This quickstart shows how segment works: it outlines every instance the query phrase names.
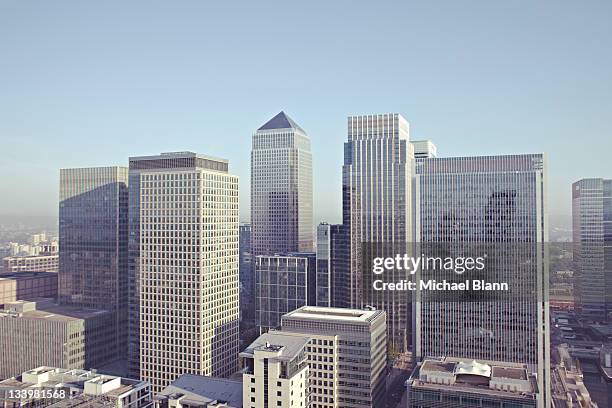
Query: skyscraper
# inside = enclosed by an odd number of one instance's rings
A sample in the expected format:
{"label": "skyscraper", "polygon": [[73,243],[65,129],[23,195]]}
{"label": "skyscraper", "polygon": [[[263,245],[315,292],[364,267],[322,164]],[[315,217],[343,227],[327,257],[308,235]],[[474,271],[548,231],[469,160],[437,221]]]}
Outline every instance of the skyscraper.
{"label": "skyscraper", "polygon": [[282,111],[253,133],[251,159],[251,215],[253,256],[278,253],[297,252],[313,252],[312,161],[310,148],[310,141],[305,131]]}
{"label": "skyscraper", "polygon": [[[344,146],[343,187],[343,224],[349,229],[350,249],[350,307],[360,309],[369,304],[387,312],[387,326],[390,349],[395,352],[401,352],[407,349],[409,339],[410,313],[408,292],[388,291],[379,296],[369,296],[362,277],[370,266],[363,263],[367,252],[373,249],[381,256],[385,252],[406,251],[412,240],[412,206],[413,148],[409,141],[409,124],[400,114],[391,113],[376,115],[352,116],[348,118],[348,140]],[[395,280],[407,278],[407,276],[397,276]]]}
{"label": "skyscraper", "polygon": [[239,227],[239,264],[240,286],[240,298],[241,318],[249,320],[253,319],[253,307],[255,303],[255,286],[253,260],[251,254],[251,225],[247,223],[241,223]]}
{"label": "skyscraper", "polygon": [[577,304],[583,317],[590,320],[601,321],[608,320],[612,311],[612,180],[597,178],[579,180],[572,185],[574,261],[576,265],[576,276],[575,283]]}
{"label": "skyscraper", "polygon": [[316,267],[316,306],[329,307],[339,307],[348,308],[350,296],[349,289],[350,276],[349,269],[350,254],[348,241],[348,237],[345,226],[341,224],[335,225],[324,223],[320,223],[317,228]]}
{"label": "skyscraper", "polygon": [[314,253],[286,253],[288,254],[264,255],[258,256],[255,261],[255,272],[258,277],[256,307],[257,325],[262,333],[280,326],[281,316],[300,307],[308,305],[314,305],[316,301],[316,261]]}
{"label": "skyscraper", "polygon": [[127,328],[127,261],[128,169],[124,167],[99,167],[90,168],[60,169],[59,234],[60,247],[59,258],[59,281],[58,285],[59,299],[61,303],[75,306],[108,310],[114,317],[115,346],[118,358],[126,354]]}
{"label": "skyscraper", "polygon": [[[547,243],[548,232],[547,219],[545,157],[541,154],[523,155],[438,158],[417,160],[415,189],[418,239],[423,251],[433,250],[461,256],[468,252],[482,251],[476,255],[486,258],[484,273],[466,272],[457,279],[485,279],[492,282],[506,282],[509,286],[509,292],[466,293],[458,291],[441,295],[432,291],[417,291],[415,306],[415,354],[417,359],[440,356],[525,364],[537,375],[540,395],[549,396],[549,315],[547,299],[548,284]],[[453,272],[438,270],[424,270],[416,277],[423,279],[452,279]]]}
{"label": "skyscraper", "polygon": [[239,230],[238,211],[238,178],[228,173],[228,161],[188,152],[178,152],[130,159],[130,178],[134,180],[130,198],[135,197],[132,223],[139,228],[130,230],[131,239],[140,244],[130,254],[137,273],[135,281],[138,297],[137,311],[139,315],[137,328],[139,336],[138,352],[140,377],[152,383],[154,392],[158,392],[183,373],[213,376],[228,376],[237,369],[239,302],[238,251]]}
{"label": "skyscraper", "polygon": [[[267,277],[280,275],[268,271],[282,265],[277,262],[270,262],[257,257],[275,255],[287,255],[297,252],[313,252],[312,159],[310,148],[310,141],[305,131],[282,111],[262,126],[253,134],[251,158],[251,237],[256,287],[256,321],[261,330],[278,326],[282,314],[301,297],[298,293],[272,293],[268,291],[280,286],[284,287],[288,284],[276,280],[271,284],[259,275],[264,272]],[[296,264],[298,269],[305,269],[304,260],[283,264],[291,271],[291,264]],[[298,302],[295,307],[307,304]],[[293,292],[297,291],[294,285]]]}

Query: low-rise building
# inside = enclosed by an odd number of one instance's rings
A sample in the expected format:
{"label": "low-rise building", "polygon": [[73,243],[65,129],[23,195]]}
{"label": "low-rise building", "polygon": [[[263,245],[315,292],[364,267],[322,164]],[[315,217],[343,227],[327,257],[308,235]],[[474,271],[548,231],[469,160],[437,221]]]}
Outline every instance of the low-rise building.
{"label": "low-rise building", "polygon": [[81,369],[101,366],[117,358],[113,341],[114,335],[111,323],[112,314],[104,310],[84,309],[55,304],[49,299],[35,301],[19,301],[7,303],[4,309],[0,311],[0,342],[2,349],[0,356],[0,378],[13,377],[34,367],[44,366],[61,367],[68,369]]}
{"label": "low-rise building", "polygon": [[0,406],[9,407],[40,407],[67,408],[76,407],[99,408],[147,408],[152,406],[151,387],[147,382],[119,377],[99,374],[94,371],[58,368],[42,366],[22,373],[21,375],[0,381]]}
{"label": "low-rise building", "polygon": [[168,386],[154,398],[154,406],[157,408],[190,408],[194,407],[219,408],[243,408],[243,385],[241,380],[202,376],[191,374],[183,374]]}
{"label": "low-rise building", "polygon": [[526,365],[502,362],[481,362],[450,358],[433,359],[427,358],[422,362],[418,364],[407,383],[408,395],[408,407],[417,408],[441,408],[452,407],[456,408],[481,407],[518,407],[525,408],[542,406],[542,397],[538,390],[536,377],[528,370]]}
{"label": "low-rise building", "polygon": [[309,392],[309,371],[306,353],[306,347],[312,339],[304,336],[291,336],[280,333],[264,333],[240,354],[243,368],[243,407],[248,408],[264,408],[271,407],[294,408],[308,408],[310,399]]}
{"label": "low-rise building", "polygon": [[0,273],[0,307],[3,307],[5,304],[19,300],[29,300],[39,298],[57,298],[58,284],[58,274],[50,272],[15,272],[11,273]]}
{"label": "low-rise building", "polygon": [[26,256],[11,256],[3,258],[2,272],[53,272],[57,273],[59,268],[59,254],[50,254],[48,255]]}

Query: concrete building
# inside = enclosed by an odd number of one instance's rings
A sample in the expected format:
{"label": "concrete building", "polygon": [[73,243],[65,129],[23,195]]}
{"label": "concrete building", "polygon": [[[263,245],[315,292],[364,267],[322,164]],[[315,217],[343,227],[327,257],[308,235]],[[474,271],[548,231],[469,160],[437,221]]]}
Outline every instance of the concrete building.
{"label": "concrete building", "polygon": [[553,364],[551,378],[552,399],[554,408],[598,408],[598,404],[593,400],[584,382],[584,375],[580,367],[579,360],[570,355],[568,344],[562,344],[552,350],[552,356]]}
{"label": "concrete building", "polygon": [[[148,408],[152,406],[151,389],[149,384],[142,381],[113,376],[104,375],[91,371],[40,366],[40,367],[26,371],[15,377],[0,381],[0,405],[5,407],[10,406],[30,407],[49,406],[55,408],[85,407],[90,408]],[[41,393],[50,394],[52,398],[28,398],[19,400],[14,398],[10,398],[10,394],[16,392],[29,393],[35,396]]]}
{"label": "concrete building", "polygon": [[611,321],[612,313],[612,179],[593,178],[580,180],[572,184],[573,232],[573,242],[574,260],[576,265],[575,294],[577,307],[584,318],[593,321]]}
{"label": "concrete building", "polygon": [[125,358],[127,351],[127,259],[128,169],[124,167],[107,167],[60,169],[59,233],[59,302],[64,304],[87,308],[106,309],[114,316],[113,328],[117,358]]}
{"label": "concrete building", "polygon": [[511,363],[489,362],[478,362],[474,360],[466,360],[444,358],[440,359],[426,359],[416,367],[407,383],[408,401],[408,408],[434,408],[515,407],[528,408],[537,406],[537,395],[539,391],[536,379],[523,365]]}
{"label": "concrete building", "polygon": [[310,337],[298,336],[287,336],[282,334],[266,333],[261,336],[240,354],[243,368],[243,408],[256,408],[279,407],[288,408],[309,407],[309,371],[306,354],[306,348],[310,341]]}
{"label": "concrete building", "polygon": [[257,325],[262,333],[280,326],[282,315],[305,305],[314,305],[316,300],[316,259],[314,253],[288,253],[286,254],[264,255],[257,256],[255,266],[256,282],[256,311]]}
{"label": "concrete building", "polygon": [[502,291],[479,291],[475,289],[439,292],[430,290],[420,290],[415,293],[415,331],[414,350],[417,361],[430,356],[441,356],[492,361],[503,361],[528,365],[539,381],[538,388],[545,407],[550,405],[550,353],[548,295],[549,280],[547,254],[548,231],[546,162],[543,154],[419,159],[416,163],[415,197],[416,201],[418,253],[432,258],[444,256],[482,258],[484,269],[460,273],[442,268],[421,268],[415,276],[417,281],[437,281],[504,282],[509,287]]}
{"label": "concrete building", "polygon": [[[370,305],[387,312],[387,327],[391,353],[399,353],[407,351],[410,339],[410,295],[408,291],[374,292],[364,281],[371,267],[363,262],[371,256],[382,257],[393,256],[397,253],[407,253],[413,240],[412,185],[414,156],[413,147],[409,142],[409,123],[398,113],[389,114],[354,116],[348,117],[348,139],[344,146],[343,185],[343,224],[347,227],[350,240],[350,307],[360,309]],[[408,272],[397,271],[388,278],[397,281],[409,278]]]}
{"label": "concrete building", "polygon": [[251,167],[251,205],[252,251],[254,256],[293,252],[313,252],[313,242],[312,155],[310,149],[310,141],[305,131],[282,111],[257,130],[252,136]]}
{"label": "concrete building", "polygon": [[0,273],[0,308],[11,302],[19,300],[30,300],[38,298],[57,298],[58,288],[58,274],[50,272],[17,272],[15,273]]}
{"label": "concrete building", "polygon": [[277,336],[294,336],[311,338],[305,350],[310,371],[310,407],[315,408],[334,408],[385,407],[386,351],[386,313],[380,310],[360,310],[305,306],[282,316],[281,332],[271,332]]}
{"label": "concrete building", "polygon": [[437,148],[435,144],[430,140],[416,140],[410,142],[414,149],[414,155],[415,159],[428,158],[432,158],[437,157]]}
{"label": "concrete building", "polygon": [[316,305],[323,307],[339,307],[348,308],[350,304],[350,272],[349,268],[350,258],[350,248],[347,230],[343,224],[335,225],[321,222],[317,228],[316,267]]}
{"label": "concrete building", "polygon": [[228,161],[189,152],[178,152],[130,159],[130,206],[138,206],[131,211],[132,226],[137,225],[130,233],[130,238],[140,243],[137,249],[129,254],[138,267],[129,271],[137,273],[138,314],[132,322],[138,321],[139,374],[141,379],[151,382],[154,393],[158,393],[184,373],[221,377],[228,376],[237,370],[239,338],[239,290],[238,253],[239,249],[238,178],[228,173]]}
{"label": "concrete building", "polygon": [[3,264],[2,271],[5,272],[20,272],[24,271],[31,272],[53,272],[57,273],[59,268],[59,254],[53,254],[51,255],[25,256],[11,256],[3,258],[2,263]]}
{"label": "concrete building", "polygon": [[85,309],[59,305],[47,299],[35,302],[27,301],[19,301],[8,303],[0,313],[0,342],[3,351],[0,357],[0,378],[9,378],[35,367],[43,365],[62,367],[70,369],[80,369],[98,367],[116,359],[113,341],[114,337],[111,314],[103,310]]}
{"label": "concrete building", "polygon": [[154,407],[159,408],[192,408],[196,407],[219,408],[243,408],[243,385],[242,380],[217,378],[201,376],[190,374],[184,374],[175,380],[154,398]]}

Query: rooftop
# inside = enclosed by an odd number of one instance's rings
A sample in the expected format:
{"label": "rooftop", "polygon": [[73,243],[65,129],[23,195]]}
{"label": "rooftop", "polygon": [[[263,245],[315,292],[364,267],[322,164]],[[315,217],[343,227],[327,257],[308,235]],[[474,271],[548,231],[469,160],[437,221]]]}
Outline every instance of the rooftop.
{"label": "rooftop", "polygon": [[310,338],[305,336],[287,335],[281,332],[271,331],[260,336],[239,355],[244,356],[253,356],[256,351],[263,351],[276,352],[281,353],[274,358],[282,360],[291,360],[300,354],[304,348],[309,343]]}
{"label": "rooftop", "polygon": [[21,280],[37,278],[52,277],[56,277],[59,275],[55,272],[33,272],[26,271],[22,272],[0,272],[0,280]]}
{"label": "rooftop", "polygon": [[264,130],[287,129],[295,129],[305,133],[305,131],[292,119],[282,111],[275,116],[259,128],[258,130]]}
{"label": "rooftop", "polygon": [[368,323],[373,319],[383,313],[381,310],[369,310],[351,309],[313,306],[303,306],[284,315],[282,319],[300,319],[317,320]]}
{"label": "rooftop", "polygon": [[6,303],[3,310],[0,310],[0,318],[16,318],[36,320],[45,320],[61,322],[67,322],[90,318],[110,313],[107,310],[87,309],[57,304],[52,302],[51,299],[39,299],[35,301],[20,300]]}
{"label": "rooftop", "polygon": [[231,406],[242,407],[242,380],[235,380],[212,377],[201,376],[192,374],[183,374],[163,390],[156,398],[159,399],[172,398],[181,399],[182,404],[192,402],[192,405],[210,404],[212,402],[220,402],[225,403]]}
{"label": "rooftop", "polygon": [[468,360],[448,357],[437,359],[425,359],[415,370],[407,382],[414,388],[426,388],[438,390],[451,390],[457,392],[477,392],[481,394],[501,396],[508,396],[533,400],[537,392],[537,384],[535,375],[530,375],[525,365],[515,363]]}

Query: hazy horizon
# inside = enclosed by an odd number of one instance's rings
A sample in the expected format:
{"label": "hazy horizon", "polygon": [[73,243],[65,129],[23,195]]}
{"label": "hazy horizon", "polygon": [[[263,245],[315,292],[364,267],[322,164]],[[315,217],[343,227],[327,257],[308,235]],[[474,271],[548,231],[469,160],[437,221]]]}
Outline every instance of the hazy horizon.
{"label": "hazy horizon", "polygon": [[175,4],[153,1],[89,3],[61,1],[43,3],[7,2],[0,5],[0,77],[4,86],[0,96],[0,145],[3,151],[0,214],[56,216],[58,208],[59,168],[127,165],[128,157],[189,150],[230,160],[230,171],[240,177],[241,220],[248,219],[251,133],[283,109],[307,132],[312,141],[315,221],[341,222],[341,172],[347,115],[399,112],[411,123],[411,139],[432,139],[441,157],[545,152],[548,160],[549,211],[552,219],[568,219],[571,209],[571,182],[588,177],[612,178],[609,156],[612,149],[612,77],[612,54],[610,50],[612,2],[581,4],[569,1],[469,2],[403,3],[309,2],[304,4],[235,2],[210,4],[191,0]]}

